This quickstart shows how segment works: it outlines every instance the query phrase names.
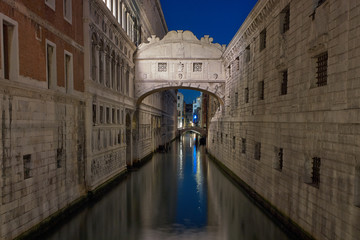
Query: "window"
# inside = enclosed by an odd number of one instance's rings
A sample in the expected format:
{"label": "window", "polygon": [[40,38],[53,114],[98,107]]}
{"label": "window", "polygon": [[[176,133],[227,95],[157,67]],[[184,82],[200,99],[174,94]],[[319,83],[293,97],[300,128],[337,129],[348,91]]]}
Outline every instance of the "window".
{"label": "window", "polygon": [[72,54],[67,52],[65,52],[64,66],[65,84],[66,92],[71,93],[73,89],[73,63]]}
{"label": "window", "polygon": [[221,145],[223,142],[223,133],[221,133]]}
{"label": "window", "polygon": [[46,71],[48,86],[49,89],[53,89],[57,86],[57,82],[56,65],[56,49],[55,44],[51,43],[50,41],[46,40]]}
{"label": "window", "polygon": [[64,19],[68,21],[70,24],[72,21],[72,0],[63,0],[64,17]]}
{"label": "window", "polygon": [[251,58],[250,45],[248,45],[245,50],[245,62],[250,62]]}
{"label": "window", "polygon": [[236,143],[236,138],[237,137],[233,136],[233,142],[232,140],[233,145],[232,143],[232,148],[235,149],[235,144],[236,146],[235,141]]}
{"label": "window", "polygon": [[106,68],[105,72],[106,78],[105,76],[106,86],[109,87],[110,87],[110,55],[109,48],[107,48],[106,53],[106,57],[105,66]]}
{"label": "window", "polygon": [[57,151],[56,158],[56,162],[57,168],[61,168],[62,167],[63,159],[63,155],[64,151],[63,148],[58,148]]}
{"label": "window", "polygon": [[117,82],[117,91],[120,91],[121,87],[121,70],[120,63],[120,59],[118,59],[117,66],[117,72],[116,76]]}
{"label": "window", "polygon": [[264,29],[260,34],[260,51],[261,51],[266,48],[266,29]]}
{"label": "window", "polygon": [[[2,34],[0,34],[0,42],[2,46],[0,44],[0,53],[3,52],[3,60],[0,62],[4,65],[0,66],[3,71],[3,77],[8,80],[12,79],[16,79],[18,74],[18,46],[17,23],[8,18],[0,13],[0,24],[2,22]],[[5,18],[1,22],[1,17]]]}
{"label": "window", "polygon": [[99,81],[102,85],[104,81],[104,58],[103,60],[104,53],[103,44],[104,43],[100,42],[100,46],[98,47],[100,47],[99,56]]}
{"label": "window", "polygon": [[96,52],[97,39],[95,34],[92,35],[91,50],[91,76],[94,81],[96,81],[96,73],[97,69],[96,56],[97,55]]}
{"label": "window", "polygon": [[275,147],[275,169],[281,171],[282,171],[283,165],[283,148]]}
{"label": "window", "polygon": [[158,63],[158,72],[167,72],[167,63]]}
{"label": "window", "polygon": [[100,122],[101,124],[104,123],[104,107],[102,106],[100,106],[100,114],[99,112],[100,118]]}
{"label": "window", "polygon": [[285,7],[280,14],[281,20],[280,18],[281,28],[281,33],[284,33],[288,31],[289,30],[290,22],[290,7],[289,5]]}
{"label": "window", "polygon": [[120,0],[117,0],[117,17],[118,23],[121,23],[121,12],[122,8],[121,10],[121,4]]}
{"label": "window", "polygon": [[245,103],[249,103],[249,89],[247,88],[245,88],[244,93]]}
{"label": "window", "polygon": [[288,71],[286,70],[281,73],[282,77],[281,84],[281,95],[286,95],[287,93],[288,76]]}
{"label": "window", "polygon": [[117,109],[117,123],[120,124],[120,111],[121,110]]}
{"label": "window", "polygon": [[109,107],[106,107],[106,123],[108,123],[109,125],[110,121],[110,111]]}
{"label": "window", "polygon": [[45,4],[53,10],[55,11],[55,0],[45,0]]}
{"label": "window", "polygon": [[115,60],[116,61],[114,53],[113,53],[111,57],[111,86],[114,90],[115,89],[115,85],[116,81],[115,76],[116,71],[115,70],[116,64]]}
{"label": "window", "polygon": [[126,71],[126,77],[125,75],[126,81],[126,94],[129,95],[130,86],[129,71]]}
{"label": "window", "polygon": [[317,56],[317,70],[316,74],[317,82],[317,86],[322,86],[327,85],[327,77],[328,59],[328,53],[326,52]]}
{"label": "window", "polygon": [[202,70],[202,63],[193,63],[193,72],[201,72]]}
{"label": "window", "polygon": [[260,100],[264,100],[264,81],[260,81],[258,84],[258,94],[259,92],[258,99]]}
{"label": "window", "polygon": [[247,139],[243,138],[241,140],[242,143],[241,148],[241,152],[245,154],[246,152],[246,140]]}
{"label": "window", "polygon": [[317,7],[318,7],[323,4],[326,0],[317,0]]}
{"label": "window", "polygon": [[95,125],[97,121],[97,119],[95,118],[97,118],[96,114],[97,112],[97,108],[96,104],[93,104],[92,110],[92,114],[93,124]]}
{"label": "window", "polygon": [[354,201],[355,206],[360,207],[360,166],[357,166],[355,169],[355,203]]}
{"label": "window", "polygon": [[312,185],[318,188],[319,188],[320,180],[320,169],[321,159],[318,157],[314,157],[312,160],[312,178],[311,176],[312,181]]}
{"label": "window", "polygon": [[24,179],[27,179],[32,177],[31,166],[31,154],[28,154],[23,156],[23,165],[24,175]]}
{"label": "window", "polygon": [[236,70],[239,71],[240,69],[240,60],[238,56],[235,61],[236,66]]}
{"label": "window", "polygon": [[116,109],[112,108],[112,123],[115,123],[115,110]]}
{"label": "window", "polygon": [[117,138],[118,144],[122,143],[121,142],[121,130],[119,130]]}
{"label": "window", "polygon": [[126,6],[125,8],[124,4],[122,4],[122,27],[125,31],[126,27]]}
{"label": "window", "polygon": [[255,142],[254,156],[255,160],[260,160],[261,156],[261,143],[257,142]]}

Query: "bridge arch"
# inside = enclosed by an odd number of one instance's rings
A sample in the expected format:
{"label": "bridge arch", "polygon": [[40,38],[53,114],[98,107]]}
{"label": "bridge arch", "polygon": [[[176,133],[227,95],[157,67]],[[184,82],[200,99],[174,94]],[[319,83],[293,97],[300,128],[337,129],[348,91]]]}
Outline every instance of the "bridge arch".
{"label": "bridge arch", "polygon": [[135,65],[135,96],[138,104],[147,96],[153,93],[164,90],[173,89],[190,89],[197,90],[208,93],[218,99],[220,104],[224,105],[225,81],[226,76],[222,58],[226,46],[212,43],[213,39],[206,35],[199,40],[191,31],[171,31],[161,40],[154,35],[148,39],[149,43],[142,43],[139,47],[134,57]]}

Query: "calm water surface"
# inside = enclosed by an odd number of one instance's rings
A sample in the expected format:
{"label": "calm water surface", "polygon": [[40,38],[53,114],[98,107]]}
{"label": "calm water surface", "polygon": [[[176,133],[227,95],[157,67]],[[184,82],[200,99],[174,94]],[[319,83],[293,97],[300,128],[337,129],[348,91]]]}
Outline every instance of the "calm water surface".
{"label": "calm water surface", "polygon": [[218,169],[213,162],[207,160],[202,148],[194,145],[195,134],[188,134],[183,136],[181,140],[173,143],[169,152],[156,154],[152,160],[136,172],[132,172],[128,178],[122,182],[95,204],[86,208],[63,225],[58,227],[47,239],[54,240],[118,240],[123,239],[128,240],[143,239],[147,240],[158,239],[215,240],[253,240],[257,239],[276,240],[290,239],[227,178]]}

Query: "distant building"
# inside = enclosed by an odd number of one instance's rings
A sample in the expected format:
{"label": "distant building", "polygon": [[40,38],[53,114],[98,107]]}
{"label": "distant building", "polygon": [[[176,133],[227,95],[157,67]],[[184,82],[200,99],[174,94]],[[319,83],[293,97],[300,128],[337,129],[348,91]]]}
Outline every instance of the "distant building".
{"label": "distant building", "polygon": [[178,92],[177,93],[177,126],[179,128],[183,128],[184,126],[185,121],[184,102],[184,95],[182,93]]}
{"label": "distant building", "polygon": [[186,104],[185,107],[185,126],[191,126],[192,122],[193,110],[193,105],[191,102],[190,104]]}

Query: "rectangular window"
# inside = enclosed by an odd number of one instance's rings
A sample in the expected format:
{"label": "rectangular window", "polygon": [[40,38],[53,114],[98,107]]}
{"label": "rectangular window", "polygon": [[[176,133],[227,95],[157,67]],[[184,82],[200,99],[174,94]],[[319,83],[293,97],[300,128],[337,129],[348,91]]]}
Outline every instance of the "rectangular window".
{"label": "rectangular window", "polygon": [[286,95],[287,93],[288,76],[288,71],[286,70],[281,73],[282,77],[281,84],[281,95]]}
{"label": "rectangular window", "polygon": [[266,48],[266,29],[264,29],[260,34],[260,51],[261,51]]}
{"label": "rectangular window", "polygon": [[[3,52],[3,61],[0,61],[0,62],[4,62],[2,67],[0,66],[3,70],[4,78],[9,80],[12,79],[16,78],[18,73],[18,59],[17,55],[18,55],[17,51],[18,47],[17,32],[17,23],[12,21],[11,19],[8,19],[8,21],[4,20],[2,22],[2,35],[0,32],[0,42],[2,43],[2,47],[0,44],[0,52]],[[0,18],[0,22],[1,24],[1,20]],[[12,22],[14,23],[9,23]]]}
{"label": "rectangular window", "polygon": [[289,30],[290,22],[290,7],[289,5],[285,7],[282,11],[280,15],[281,17],[281,21],[280,19],[281,25],[281,33],[284,33],[288,31]]}
{"label": "rectangular window", "polygon": [[260,100],[264,100],[264,81],[260,81],[258,84],[258,94],[259,92],[258,99]]}
{"label": "rectangular window", "polygon": [[246,152],[246,139],[244,138],[240,139],[242,140],[242,146],[241,147],[242,151],[241,152],[245,154]]}
{"label": "rectangular window", "polygon": [[64,17],[64,19],[68,21],[70,23],[72,23],[72,0],[63,0]]}
{"label": "rectangular window", "polygon": [[328,59],[328,53],[326,52],[317,56],[317,70],[316,74],[317,82],[317,86],[322,86],[327,85],[327,77]]}
{"label": "rectangular window", "polygon": [[117,109],[117,123],[120,124],[120,111],[121,110]]}
{"label": "rectangular window", "polygon": [[64,154],[63,148],[58,148],[57,151],[56,160],[57,168],[61,168],[62,166],[63,160],[62,162],[63,156],[63,152]]}
{"label": "rectangular window", "polygon": [[96,114],[97,112],[97,108],[96,104],[93,104],[92,110],[92,114],[93,124],[95,125],[97,121],[96,118],[97,118]]}
{"label": "rectangular window", "polygon": [[24,179],[27,179],[32,177],[31,168],[31,154],[28,154],[23,156],[23,165],[24,175]]}
{"label": "rectangular window", "polygon": [[115,110],[116,109],[112,108],[112,123],[115,123]]}
{"label": "rectangular window", "polygon": [[320,169],[321,159],[318,157],[314,157],[312,160],[312,185],[318,188],[319,188],[320,180]]}
{"label": "rectangular window", "polygon": [[244,93],[245,103],[249,103],[249,89],[247,88],[245,88]]}
{"label": "rectangular window", "polygon": [[110,108],[108,107],[106,107],[106,123],[110,123]]}
{"label": "rectangular window", "polygon": [[100,123],[103,124],[104,122],[104,107],[102,106],[100,106],[100,114],[99,112],[100,118]]}
{"label": "rectangular window", "polygon": [[65,85],[66,91],[67,93],[71,93],[73,89],[73,65],[72,54],[65,52],[65,58],[64,65],[65,63],[64,69],[65,81]]}
{"label": "rectangular window", "polygon": [[45,0],[45,4],[53,10],[55,11],[55,0]]}
{"label": "rectangular window", "polygon": [[238,56],[235,61],[236,66],[236,70],[239,71],[240,69],[240,59]]}
{"label": "rectangular window", "polygon": [[250,45],[248,45],[245,50],[245,62],[250,62],[251,58],[251,56]]}
{"label": "rectangular window", "polygon": [[167,72],[167,63],[158,63],[158,72]]}
{"label": "rectangular window", "polygon": [[233,142],[232,140],[233,145],[232,143],[232,148],[235,149],[236,142],[235,144],[236,141],[236,138],[237,137],[233,136]]}
{"label": "rectangular window", "polygon": [[261,156],[261,143],[259,142],[255,142],[254,157],[255,160],[260,160]]}
{"label": "rectangular window", "polygon": [[238,92],[235,92],[235,101],[234,99],[235,103],[236,108],[238,105]]}
{"label": "rectangular window", "polygon": [[56,48],[55,44],[51,43],[50,41],[46,40],[46,70],[48,86],[49,89],[55,89],[57,85],[56,57]]}
{"label": "rectangular window", "polygon": [[275,155],[276,153],[275,160],[276,160],[275,165],[275,169],[281,171],[282,171],[283,165],[283,148],[281,148],[275,147]]}
{"label": "rectangular window", "polygon": [[317,0],[317,7],[318,7],[323,4],[326,0]]}
{"label": "rectangular window", "polygon": [[193,72],[201,72],[202,70],[202,63],[193,63]]}

